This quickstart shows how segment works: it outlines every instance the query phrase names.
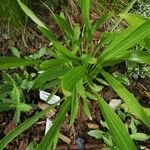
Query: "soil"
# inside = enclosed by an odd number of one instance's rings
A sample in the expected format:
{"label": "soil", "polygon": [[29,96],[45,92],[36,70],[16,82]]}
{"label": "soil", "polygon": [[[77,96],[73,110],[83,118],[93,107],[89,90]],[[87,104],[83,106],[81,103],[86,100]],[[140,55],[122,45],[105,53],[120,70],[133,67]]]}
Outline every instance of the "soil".
{"label": "soil", "polygon": [[[84,114],[81,107],[80,108],[78,115],[74,124],[71,128],[68,124],[69,118],[67,115],[63,124],[62,124],[60,132],[67,140],[59,139],[58,145],[56,150],[74,150],[78,149],[78,145],[76,143],[78,138],[84,139],[84,145],[85,149],[94,150],[98,150],[106,147],[105,143],[101,140],[97,140],[89,136],[88,136],[87,132],[93,129],[97,129],[106,130],[100,124],[100,122],[103,118],[100,113],[99,108],[95,102],[91,101],[90,106],[91,111],[93,120],[89,120]],[[49,44],[47,40],[37,31],[33,24],[29,25],[26,29],[24,34],[19,34],[20,31],[17,31],[17,35],[15,30],[11,28],[9,33],[3,28],[5,33],[9,35],[8,38],[4,38],[1,34],[0,43],[1,55],[6,56],[10,56],[10,47],[16,47],[21,49],[22,55],[31,54],[38,50],[41,46],[45,45],[48,46]],[[41,118],[38,122],[29,129],[20,135],[10,143],[6,147],[7,150],[25,150],[27,146],[31,141],[40,142],[45,133],[45,127],[47,115],[46,117]],[[136,80],[131,79],[128,89],[133,92],[138,99],[141,105],[150,108],[150,79],[146,77],[147,78],[140,78]],[[30,90],[26,96],[27,103],[32,103],[36,105],[35,109],[26,113],[21,113],[21,122],[23,122],[32,116],[36,113],[47,107],[47,104],[40,100],[39,97],[38,91]],[[13,121],[13,117],[14,111],[7,111],[9,112],[0,113],[0,140],[2,138],[16,127],[15,123]],[[50,20],[49,15],[45,15],[47,13],[42,12],[38,13],[44,18],[43,20],[48,24],[55,33],[60,40],[62,40],[62,36],[60,30],[52,20]],[[113,91],[110,87],[105,87],[101,92],[101,94],[108,103],[111,99],[119,98]],[[139,132],[142,132],[150,135],[150,129],[145,126],[145,125],[141,124],[137,127]],[[123,64],[118,65],[120,66],[116,66],[110,69],[110,72],[118,69],[121,73],[125,73],[125,65]],[[138,150],[140,145],[142,145],[150,149],[150,140],[143,142],[136,142],[137,148]],[[96,32],[95,36],[95,40],[98,39],[102,31]],[[56,109],[52,115],[54,119]],[[58,11],[57,9],[54,11]]]}

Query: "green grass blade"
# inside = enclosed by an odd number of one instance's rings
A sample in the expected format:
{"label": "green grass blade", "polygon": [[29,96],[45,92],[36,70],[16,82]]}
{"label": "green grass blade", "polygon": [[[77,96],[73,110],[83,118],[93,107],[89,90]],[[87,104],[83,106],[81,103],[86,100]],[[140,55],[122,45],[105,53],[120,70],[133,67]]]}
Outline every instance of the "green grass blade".
{"label": "green grass blade", "polygon": [[12,131],[5,136],[0,142],[0,150],[3,150],[9,142],[10,142],[24,131],[28,129],[30,127],[36,122],[38,121],[38,119],[42,117],[52,109],[56,106],[57,106],[57,105],[60,101],[58,102],[44,110],[38,113],[34,116],[30,118],[21,124]]}
{"label": "green grass blade", "polygon": [[54,143],[54,139],[56,135],[57,134],[60,127],[64,120],[65,116],[67,112],[70,108],[70,100],[66,100],[61,107],[61,109],[58,113],[54,121],[52,126],[48,132],[42,140],[38,148],[36,149],[39,150],[49,150],[53,148],[51,148],[53,141]]}
{"label": "green grass blade", "polygon": [[101,71],[100,73],[103,75],[110,85],[114,90],[127,105],[137,117],[139,117],[146,125],[150,127],[150,119],[149,117],[145,112],[142,107],[138,102],[137,100],[132,93],[131,93],[117,80],[111,75],[108,73],[102,70]]}
{"label": "green grass blade", "polygon": [[72,126],[77,116],[78,112],[78,105],[79,107],[78,102],[78,98],[76,90],[75,89],[72,95],[71,102],[71,110],[70,123],[71,127]]}
{"label": "green grass blade", "polygon": [[119,117],[108,105],[104,100],[103,98],[98,95],[97,96],[98,103],[101,109],[102,114],[108,125],[110,131],[113,137],[113,140],[116,145],[121,150],[136,150],[135,144],[134,144],[127,131],[127,130]]}
{"label": "green grass blade", "polygon": [[36,60],[32,60],[22,59],[14,57],[0,57],[0,70],[4,69],[15,68],[21,66],[34,65],[42,62],[43,61]]}
{"label": "green grass blade", "polygon": [[76,67],[67,72],[64,76],[62,80],[61,85],[63,92],[66,96],[71,96],[73,91],[75,88],[78,81],[84,76],[85,72],[85,66],[79,66],[77,67]]}

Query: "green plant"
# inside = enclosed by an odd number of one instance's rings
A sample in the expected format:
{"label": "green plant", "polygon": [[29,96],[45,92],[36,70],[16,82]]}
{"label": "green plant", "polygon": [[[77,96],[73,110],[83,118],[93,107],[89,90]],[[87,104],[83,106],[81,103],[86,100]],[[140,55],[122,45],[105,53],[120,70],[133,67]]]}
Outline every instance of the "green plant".
{"label": "green plant", "polygon": [[[140,64],[136,62],[131,61],[127,61],[126,63],[127,69],[127,73],[126,73],[128,77],[134,77],[132,78],[137,79],[139,77],[143,78],[147,76],[148,77],[150,77],[150,70],[149,72],[150,65],[146,64]],[[132,50],[137,53],[141,52],[143,53],[147,53],[148,55],[150,54],[149,47],[149,38],[148,38],[143,41],[145,42],[141,42],[135,46],[130,50]]]}
{"label": "green plant", "polygon": [[[113,15],[111,14],[106,15],[98,19],[95,23],[91,23],[89,19],[89,12],[91,1],[89,0],[80,0],[79,3],[82,13],[83,20],[85,25],[82,31],[79,23],[72,27],[62,14],[58,15],[53,14],[53,18],[59,25],[64,32],[64,44],[60,43],[55,36],[42,21],[38,19],[36,15],[19,0],[17,1],[25,13],[37,24],[40,31],[50,40],[52,47],[49,51],[51,59],[43,62],[38,61],[39,69],[44,72],[40,74],[35,78],[33,88],[41,89],[45,86],[51,85],[54,90],[61,88],[64,95],[63,103],[59,112],[55,119],[51,128],[42,140],[37,149],[38,150],[52,149],[54,143],[58,136],[59,129],[67,112],[70,111],[70,125],[74,124],[78,111],[78,99],[82,98],[83,110],[89,119],[92,119],[88,103],[89,100],[93,100],[98,103],[102,114],[107,123],[110,132],[113,138],[113,142],[115,143],[116,147],[122,150],[135,150],[136,148],[133,141],[130,137],[128,132],[120,118],[108,105],[99,93],[103,84],[107,82],[119,96],[126,105],[131,109],[133,114],[146,125],[150,127],[150,122],[149,117],[138,102],[138,100],[115,78],[108,72],[104,71],[108,66],[112,66],[119,63],[127,60],[131,60],[137,62],[150,64],[150,55],[143,53],[135,53],[129,49],[139,42],[137,41],[143,40],[148,37],[150,30],[150,20],[126,13],[120,15],[121,19],[125,19],[129,24],[127,28],[117,33],[111,31],[103,34],[102,38],[95,44],[93,40],[93,33],[99,28]],[[28,128],[51,108],[48,108],[20,125],[0,141],[0,149],[2,149],[14,138],[19,134]],[[34,61],[23,59],[13,59],[13,64],[9,64],[12,62],[12,58],[0,58],[0,68],[3,69],[25,65],[31,65]],[[5,61],[9,59],[9,63]],[[104,79],[106,82],[102,82]]]}
{"label": "green plant", "polygon": [[1,94],[0,102],[1,100],[0,105],[0,112],[11,110],[15,110],[14,116],[13,119],[16,124],[18,124],[20,121],[20,116],[22,111],[28,111],[32,109],[32,107],[24,102],[23,92],[19,86],[13,78],[8,74],[4,71],[3,72],[3,84],[1,84],[0,91],[1,91],[0,96]]}

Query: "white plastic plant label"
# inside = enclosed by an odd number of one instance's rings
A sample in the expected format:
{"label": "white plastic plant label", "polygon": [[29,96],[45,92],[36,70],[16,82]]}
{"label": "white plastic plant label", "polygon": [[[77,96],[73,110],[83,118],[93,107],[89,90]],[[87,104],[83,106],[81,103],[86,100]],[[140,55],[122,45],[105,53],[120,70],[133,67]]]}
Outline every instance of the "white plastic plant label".
{"label": "white plastic plant label", "polygon": [[51,127],[53,125],[51,120],[48,118],[47,117],[46,122],[45,135]]}
{"label": "white plastic plant label", "polygon": [[[44,101],[48,101],[47,100],[50,95],[50,93],[46,92],[42,90],[41,90],[39,94],[40,95],[40,99]],[[60,97],[55,95],[46,103],[51,104],[53,104],[59,101],[60,99]]]}

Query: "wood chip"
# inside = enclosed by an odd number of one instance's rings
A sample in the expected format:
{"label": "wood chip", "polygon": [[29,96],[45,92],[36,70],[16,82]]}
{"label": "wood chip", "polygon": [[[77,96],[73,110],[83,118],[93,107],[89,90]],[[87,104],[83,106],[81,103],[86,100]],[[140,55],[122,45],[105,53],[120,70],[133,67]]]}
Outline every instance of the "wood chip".
{"label": "wood chip", "polygon": [[59,134],[59,139],[61,139],[61,140],[69,145],[71,142],[70,138],[69,138],[66,136],[60,133]]}
{"label": "wood chip", "polygon": [[[43,110],[49,107],[49,105],[45,103],[39,102],[38,103],[38,107]],[[56,109],[51,109],[49,113],[46,114],[46,117],[49,118],[53,117],[56,113]]]}
{"label": "wood chip", "polygon": [[91,123],[87,123],[88,128],[91,129],[95,129],[99,128],[99,125]]}

